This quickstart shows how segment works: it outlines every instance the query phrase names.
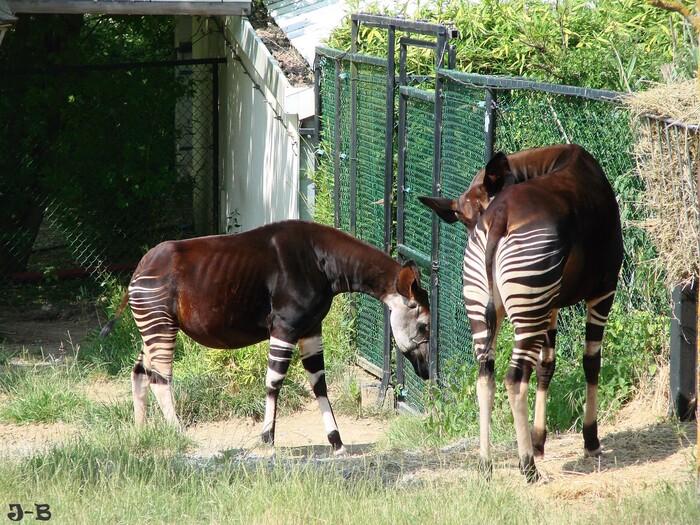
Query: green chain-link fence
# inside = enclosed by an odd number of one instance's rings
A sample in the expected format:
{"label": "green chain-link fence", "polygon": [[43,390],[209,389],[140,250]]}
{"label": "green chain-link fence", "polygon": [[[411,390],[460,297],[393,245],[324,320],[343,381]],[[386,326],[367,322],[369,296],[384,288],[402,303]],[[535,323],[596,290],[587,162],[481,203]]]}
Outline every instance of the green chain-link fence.
{"label": "green chain-link fence", "polygon": [[[466,189],[474,175],[483,167],[490,149],[508,153],[528,148],[561,143],[578,143],[590,151],[601,163],[616,192],[621,210],[626,254],[615,305],[623,311],[635,309],[666,315],[668,307],[668,294],[652,266],[653,250],[638,222],[646,216],[640,200],[645,187],[634,171],[633,145],[636,139],[629,112],[613,99],[614,93],[467,74],[438,68],[442,113],[435,114],[435,90],[406,87],[399,89],[406,101],[405,123],[399,122],[398,130],[406,132],[404,137],[391,136],[386,141],[405,141],[405,158],[400,150],[397,166],[403,166],[403,185],[393,190],[402,193],[402,208],[396,211],[402,236],[397,254],[395,245],[391,255],[416,255],[427,287],[431,270],[437,274],[437,302],[430,305],[437,310],[437,339],[438,385],[447,377],[452,369],[472,362],[471,336],[462,297],[462,259],[467,240],[466,229],[459,225],[439,224],[437,259],[431,258],[431,212],[419,203],[416,196],[432,194],[435,162],[440,162],[439,193],[454,199]],[[342,193],[352,193],[352,185],[357,183],[357,203],[341,200],[338,225],[353,232],[350,217],[357,212],[357,235],[381,247],[384,232],[383,207],[374,204],[383,197],[386,107],[386,79],[378,72],[370,80],[362,65],[358,65],[356,81],[352,76],[350,63],[371,60],[360,54],[344,55],[338,51],[321,48],[321,140],[329,154],[325,158],[350,157],[351,133],[357,136],[357,180],[352,182],[351,169],[334,171]],[[563,356],[574,356],[583,343],[585,308],[562,310],[559,319],[559,332],[573,347],[559,349]],[[379,316],[371,339],[361,328],[358,349],[362,357],[385,370],[393,364],[381,361],[383,341]],[[407,367],[403,375],[404,397],[412,406],[419,406],[424,385]],[[330,96],[339,81],[335,72],[339,60],[343,66],[342,93],[349,94],[352,83],[357,81],[357,99]],[[352,118],[347,109],[356,107],[355,125],[338,131],[338,123]],[[438,152],[433,148],[436,118],[442,132],[442,143]]]}
{"label": "green chain-link fence", "polygon": [[37,71],[4,72],[0,84],[0,110],[5,117],[0,124],[0,279],[29,279],[89,274],[99,280],[132,268],[147,248],[160,241],[213,232],[215,227],[212,192],[216,163],[213,153],[214,74],[219,61],[180,62],[67,67]]}

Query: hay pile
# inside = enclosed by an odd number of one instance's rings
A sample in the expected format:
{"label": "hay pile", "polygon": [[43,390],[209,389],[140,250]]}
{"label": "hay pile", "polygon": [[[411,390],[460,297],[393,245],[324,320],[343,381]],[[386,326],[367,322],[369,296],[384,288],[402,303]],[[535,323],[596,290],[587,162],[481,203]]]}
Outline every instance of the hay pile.
{"label": "hay pile", "polygon": [[641,226],[647,231],[659,254],[658,264],[665,272],[667,286],[690,282],[697,274],[700,267],[700,252],[698,246],[698,194],[697,181],[700,170],[700,99],[696,80],[670,85],[663,85],[647,91],[634,94],[626,102],[635,115],[635,126],[638,136],[635,152],[639,174],[646,184],[644,204],[648,211],[648,217]]}

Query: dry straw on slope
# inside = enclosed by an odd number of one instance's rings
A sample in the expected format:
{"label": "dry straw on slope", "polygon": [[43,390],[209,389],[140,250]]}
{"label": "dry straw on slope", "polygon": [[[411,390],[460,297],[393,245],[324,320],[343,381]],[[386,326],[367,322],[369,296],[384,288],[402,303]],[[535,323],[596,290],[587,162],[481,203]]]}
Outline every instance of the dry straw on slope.
{"label": "dry straw on slope", "polygon": [[690,281],[697,274],[700,267],[700,252],[698,246],[698,195],[697,180],[700,169],[700,99],[696,81],[659,86],[644,92],[636,93],[627,99],[627,103],[636,116],[635,121],[638,139],[635,149],[638,172],[646,184],[645,203],[650,215],[641,225],[647,230],[659,253],[658,263],[666,271],[668,286]]}

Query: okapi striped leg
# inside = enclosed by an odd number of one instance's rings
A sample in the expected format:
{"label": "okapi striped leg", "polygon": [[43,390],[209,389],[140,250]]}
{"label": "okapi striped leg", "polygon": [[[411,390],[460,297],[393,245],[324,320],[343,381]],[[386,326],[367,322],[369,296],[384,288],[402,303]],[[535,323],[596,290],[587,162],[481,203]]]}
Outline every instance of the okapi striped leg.
{"label": "okapi striped leg", "polygon": [[[144,348],[132,370],[132,393],[133,397],[135,421],[138,426],[146,423],[147,398],[147,385],[149,385],[167,422],[180,429],[181,426],[176,413],[171,387],[172,367],[172,349],[169,349],[162,344],[155,348],[156,354],[163,352],[164,356],[157,355],[163,361],[155,361],[152,350],[144,343]],[[174,335],[173,340],[172,346],[174,346]],[[171,357],[168,363],[168,356]]]}
{"label": "okapi striped leg", "polygon": [[597,416],[598,402],[598,383],[601,364],[601,344],[606,322],[614,300],[614,290],[609,293],[596,299],[587,302],[586,343],[583,359],[583,366],[587,384],[583,426],[584,452],[586,456],[599,456],[602,450],[598,436]]}
{"label": "okapi striped leg", "polygon": [[132,391],[134,410],[135,422],[137,426],[141,426],[146,423],[148,387],[149,383],[149,378],[145,370],[149,367],[144,347],[139,356],[132,370]]}
{"label": "okapi striped leg", "polygon": [[296,345],[281,340],[274,337],[270,337],[270,344],[268,358],[268,367],[266,375],[266,399],[265,414],[263,424],[262,438],[263,442],[273,445],[274,441],[277,407],[277,403],[281,387],[290,365],[294,349]]}
{"label": "okapi striped leg", "polygon": [[544,447],[547,435],[546,426],[546,416],[548,389],[555,370],[556,360],[555,348],[556,338],[557,310],[553,310],[546,336],[545,343],[540,353],[536,368],[537,386],[535,401],[533,432],[532,439],[535,458],[544,457]]}
{"label": "okapi striped leg", "polygon": [[528,388],[530,378],[544,344],[544,333],[531,335],[515,326],[515,344],[510,366],[505,378],[505,383],[514,420],[520,463],[521,472],[529,483],[538,481],[540,476],[535,465],[532,438],[529,427],[528,408]]}
{"label": "okapi striped leg", "polygon": [[134,400],[135,418],[138,425],[145,422],[146,399],[144,374],[148,379],[151,390],[156,398],[166,421],[181,429],[175,410],[171,386],[173,356],[176,336],[179,329],[170,311],[172,296],[167,286],[157,276],[141,275],[133,279],[129,286],[129,297],[135,322],[143,339],[143,349],[132,371],[132,391]]}
{"label": "okapi striped leg", "polygon": [[321,411],[324,425],[329,442],[335,454],[340,455],[345,453],[345,449],[343,445],[337,425],[328,396],[326,383],[322,341],[321,334],[299,340],[299,347],[303,366],[307,372],[312,389],[317,400]]}
{"label": "okapi striped leg", "polygon": [[494,404],[496,387],[494,375],[495,361],[495,354],[494,350],[504,313],[500,306],[487,315],[495,315],[495,323],[491,334],[486,324],[476,319],[472,319],[472,327],[479,330],[473,334],[474,347],[479,367],[479,376],[477,380],[477,398],[479,406],[480,422],[480,470],[485,474],[486,478],[490,479],[493,469],[490,447],[490,431],[492,415]]}

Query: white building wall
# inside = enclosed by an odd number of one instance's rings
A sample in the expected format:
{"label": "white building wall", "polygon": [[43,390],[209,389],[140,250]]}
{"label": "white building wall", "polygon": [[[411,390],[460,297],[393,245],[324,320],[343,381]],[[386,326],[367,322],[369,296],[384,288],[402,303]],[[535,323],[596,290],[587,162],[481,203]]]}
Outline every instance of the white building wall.
{"label": "white building wall", "polygon": [[[274,221],[300,217],[300,211],[305,209],[308,199],[300,195],[300,181],[306,173],[311,144],[299,136],[300,120],[314,115],[313,88],[292,88],[278,65],[246,19],[239,17],[228,17],[217,22],[213,20],[192,19],[192,29],[201,33],[193,35],[193,58],[224,56],[228,62],[219,69],[219,200],[220,206],[219,233],[230,233],[247,230]],[[308,192],[306,185],[301,191]]]}
{"label": "white building wall", "polygon": [[221,158],[223,171],[224,193],[222,207],[225,231],[237,231],[232,227],[238,223],[240,230],[247,230],[269,222],[298,217],[299,159],[298,117],[288,113],[284,109],[287,81],[250,25],[239,18],[228,19],[226,28],[227,36],[234,49],[227,49],[227,64],[221,103]]}

